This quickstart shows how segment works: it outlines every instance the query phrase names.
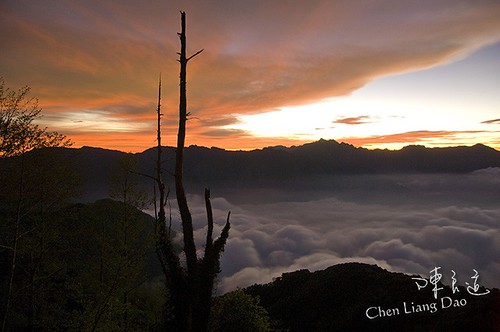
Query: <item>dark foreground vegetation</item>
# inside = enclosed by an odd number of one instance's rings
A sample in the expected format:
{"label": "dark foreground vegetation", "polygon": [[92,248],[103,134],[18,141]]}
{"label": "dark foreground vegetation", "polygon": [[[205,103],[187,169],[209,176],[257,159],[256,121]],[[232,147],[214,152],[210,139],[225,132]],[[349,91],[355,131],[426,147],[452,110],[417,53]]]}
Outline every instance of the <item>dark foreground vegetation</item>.
{"label": "dark foreground vegetation", "polygon": [[[18,247],[17,272],[14,279],[14,290],[6,330],[81,331],[163,331],[170,306],[165,300],[168,294],[155,252],[153,237],[154,218],[125,203],[108,199],[89,204],[69,204],[42,215],[34,214],[23,222],[24,236]],[[449,286],[443,286],[435,300],[431,287],[419,290],[411,276],[386,271],[374,265],[347,263],[314,272],[302,270],[284,274],[269,284],[252,286],[215,299],[209,329],[215,331],[450,331],[497,331],[500,323],[500,293],[496,288],[482,296],[472,296],[463,286],[454,295]],[[9,276],[10,251],[2,247],[0,251],[0,298],[5,300]],[[12,237],[12,230],[3,222],[1,230],[1,239]],[[3,221],[9,221],[9,212],[3,204],[0,214]],[[398,313],[381,317],[378,307],[386,312],[397,307]],[[2,303],[1,312],[5,311],[5,303]],[[436,311],[430,306],[436,302]],[[486,292],[482,287],[478,292]]]}
{"label": "dark foreground vegetation", "polygon": [[[159,274],[157,261],[152,240],[154,218],[124,203],[111,200],[102,200],[91,204],[72,204],[42,213],[34,213],[23,219],[20,232],[23,236],[17,242],[16,269],[13,278],[11,299],[5,330],[44,330],[48,331],[79,330],[83,331],[102,330],[149,330],[161,325],[165,299],[165,287],[161,279],[157,278]],[[2,300],[1,313],[5,314],[11,267],[12,251],[6,246],[0,249],[0,296]],[[0,232],[3,239],[13,242],[12,212],[3,205],[0,214],[2,221]]]}

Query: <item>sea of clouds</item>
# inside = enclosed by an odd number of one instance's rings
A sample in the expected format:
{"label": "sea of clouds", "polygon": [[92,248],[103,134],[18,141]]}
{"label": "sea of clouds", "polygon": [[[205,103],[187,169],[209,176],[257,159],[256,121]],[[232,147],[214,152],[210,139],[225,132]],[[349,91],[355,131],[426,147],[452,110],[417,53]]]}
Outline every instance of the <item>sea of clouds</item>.
{"label": "sea of clouds", "polygon": [[[443,276],[442,283],[451,284],[452,269],[460,285],[473,284],[474,268],[479,274],[478,284],[488,287],[500,287],[500,168],[491,168],[464,175],[453,174],[441,175],[437,174],[348,176],[307,181],[307,186],[299,180],[271,188],[224,188],[221,195],[212,194],[212,204],[217,225],[213,235],[218,236],[229,210],[231,213],[231,231],[221,262],[222,270],[217,287],[218,294],[256,283],[268,283],[283,273],[301,269],[318,270],[344,262],[361,262],[378,265],[390,271],[417,274],[428,278],[431,270],[438,266]],[[195,239],[199,248],[204,245],[206,233],[205,209],[202,195],[189,195],[194,223]]]}

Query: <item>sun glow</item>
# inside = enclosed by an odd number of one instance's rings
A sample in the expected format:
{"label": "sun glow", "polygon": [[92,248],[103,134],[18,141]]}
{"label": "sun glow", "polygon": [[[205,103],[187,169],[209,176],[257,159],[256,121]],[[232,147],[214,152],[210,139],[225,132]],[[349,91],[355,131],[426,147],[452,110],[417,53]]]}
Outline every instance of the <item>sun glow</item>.
{"label": "sun glow", "polygon": [[316,140],[322,138],[336,139],[344,137],[364,137],[376,135],[387,135],[424,128],[428,130],[438,130],[440,121],[429,123],[414,115],[433,111],[431,110],[422,110],[417,106],[407,105],[379,100],[364,100],[355,96],[349,97],[326,99],[316,103],[298,106],[283,107],[277,110],[254,115],[243,115],[238,117],[240,123],[228,126],[227,129],[238,129],[246,131],[257,137],[281,137]]}
{"label": "sun glow", "polygon": [[[275,110],[253,115],[238,115],[239,123],[229,125],[223,128],[242,130],[253,136],[261,138],[283,138],[312,141],[322,139],[333,139],[371,148],[386,148],[397,149],[409,144],[421,144],[429,146],[470,145],[481,143],[497,148],[500,144],[496,127],[482,118],[495,119],[498,99],[481,96],[477,90],[461,81],[456,83],[454,87],[446,86],[447,91],[440,89],[442,85],[421,86],[417,89],[414,85],[420,85],[419,77],[425,74],[417,72],[376,80],[348,96],[335,98],[327,98],[315,103],[296,106],[281,107]],[[462,91],[468,91],[467,95],[450,96]]]}
{"label": "sun glow", "polygon": [[[499,90],[499,6],[471,3],[450,11],[448,6],[431,2],[424,6],[416,3],[388,8],[380,3],[363,6],[351,1],[341,5],[331,1],[319,1],[313,5],[300,2],[284,6],[264,1],[263,6],[254,4],[214,7],[212,15],[205,15],[210,6],[192,5],[190,45],[206,49],[202,57],[193,62],[188,72],[189,110],[193,115],[188,125],[187,143],[229,149],[255,149],[276,145],[297,145],[322,139],[333,139],[369,148],[398,148],[411,144],[433,146],[485,144],[500,149]],[[101,6],[81,5],[86,10],[72,10],[72,2],[54,2],[50,11],[36,1],[27,6],[17,6],[15,1],[6,4],[5,19],[0,20],[1,31],[16,31],[7,36],[0,68],[3,77],[13,86],[30,85],[44,112],[41,125],[65,134],[79,146],[84,144],[116,149],[141,151],[154,145],[156,95],[158,70],[165,74],[162,95],[164,144],[175,145],[177,125],[176,117],[178,66],[174,60],[179,44],[175,32],[178,28],[177,10],[147,12],[145,5],[131,17],[121,7],[112,18],[101,14]],[[286,8],[286,20],[274,19]]]}
{"label": "sun glow", "polygon": [[146,131],[152,128],[151,120],[147,121],[131,121],[127,118],[107,111],[97,110],[83,110],[81,111],[75,111],[53,114],[49,116],[45,116],[41,121],[43,124],[47,123],[52,127],[56,127],[66,132],[71,132],[75,131],[89,133],[132,133]]}

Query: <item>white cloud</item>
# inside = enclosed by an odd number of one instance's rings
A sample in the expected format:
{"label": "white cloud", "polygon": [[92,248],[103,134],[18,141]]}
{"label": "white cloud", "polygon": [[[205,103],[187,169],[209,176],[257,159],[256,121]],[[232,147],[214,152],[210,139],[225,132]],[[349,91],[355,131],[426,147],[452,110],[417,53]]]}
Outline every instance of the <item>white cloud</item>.
{"label": "white cloud", "polygon": [[[232,211],[230,236],[222,260],[222,271],[217,291],[223,292],[257,283],[269,282],[284,272],[304,269],[317,270],[348,261],[364,262],[377,265],[392,271],[428,276],[430,270],[437,266],[441,267],[445,283],[450,284],[451,270],[455,270],[460,285],[470,281],[475,268],[480,274],[480,284],[489,287],[499,287],[500,264],[498,260],[500,256],[500,208],[490,201],[500,201],[500,193],[495,187],[495,180],[490,178],[490,185],[486,185],[482,176],[492,170],[466,175],[428,175],[374,176],[350,182],[351,187],[345,185],[350,178],[342,179],[343,189],[319,190],[314,194],[297,189],[277,190],[255,189],[253,198],[246,189],[241,189],[241,198],[233,188],[229,199],[218,197],[213,198],[214,213],[217,223],[216,237],[224,222],[228,209]],[[205,226],[204,208],[202,198],[195,195],[190,197],[193,207],[198,245],[204,244]],[[394,192],[394,182],[406,188],[404,197]],[[488,199],[480,199],[486,193],[490,195]],[[366,193],[357,199],[355,193]]]}

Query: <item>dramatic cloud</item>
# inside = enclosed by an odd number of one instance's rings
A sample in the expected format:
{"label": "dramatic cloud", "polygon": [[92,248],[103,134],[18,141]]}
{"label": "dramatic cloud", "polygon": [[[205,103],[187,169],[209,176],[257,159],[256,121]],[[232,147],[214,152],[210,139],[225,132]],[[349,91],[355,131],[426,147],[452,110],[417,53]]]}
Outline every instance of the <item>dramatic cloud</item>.
{"label": "dramatic cloud", "polygon": [[[500,232],[498,227],[500,220],[499,198],[500,168],[491,168],[464,175],[419,175],[344,177],[318,181],[317,190],[293,189],[282,191],[270,188],[266,189],[221,191],[228,199],[220,197],[212,199],[219,232],[230,209],[232,226],[227,246],[222,258],[222,273],[218,291],[222,292],[256,283],[268,282],[285,272],[300,269],[318,270],[341,262],[354,261],[375,264],[392,271],[429,276],[429,271],[437,266],[441,267],[445,284],[451,284],[451,269],[456,272],[460,285],[470,281],[475,268],[480,274],[480,284],[490,287],[499,287],[498,278],[500,274]],[[206,228],[202,197],[195,195],[190,197],[196,229],[196,242],[203,245]]]}
{"label": "dramatic cloud", "polygon": [[[81,110],[102,111],[125,114],[136,114],[139,108],[146,114],[155,111],[157,76],[162,71],[164,91],[164,112],[166,117],[175,117],[178,74],[176,55],[178,49],[179,9],[188,12],[188,49],[191,54],[204,47],[204,53],[190,63],[188,80],[191,112],[199,121],[192,121],[190,129],[194,140],[202,139],[203,122],[215,117],[233,114],[253,114],[272,110],[278,107],[308,103],[330,97],[347,95],[378,77],[435,66],[461,57],[483,46],[497,41],[500,36],[500,5],[493,1],[455,2],[413,1],[349,2],[327,1],[280,3],[266,1],[236,2],[169,1],[155,0],[138,3],[134,1],[89,1],[51,0],[41,2],[25,0],[5,0],[0,5],[0,20],[2,52],[0,72],[11,85],[32,85],[46,112],[70,113]],[[148,116],[140,120],[144,126],[154,127]],[[56,122],[52,124],[64,128],[66,122]]]}

